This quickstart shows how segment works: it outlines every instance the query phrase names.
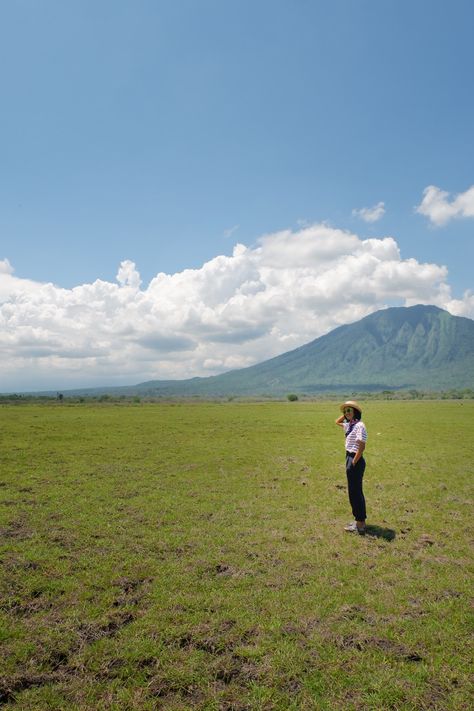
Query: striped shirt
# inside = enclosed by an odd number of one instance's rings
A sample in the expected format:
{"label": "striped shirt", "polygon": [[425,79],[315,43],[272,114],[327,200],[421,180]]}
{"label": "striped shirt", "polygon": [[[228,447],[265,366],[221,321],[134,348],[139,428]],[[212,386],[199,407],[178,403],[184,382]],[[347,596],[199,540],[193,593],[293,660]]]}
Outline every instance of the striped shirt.
{"label": "striped shirt", "polygon": [[[358,421],[353,428],[346,438],[345,443],[345,447],[346,451],[351,452],[357,452],[358,448],[358,441],[362,441],[365,443],[367,440],[367,431],[365,426],[362,421]],[[350,422],[343,422],[344,432],[347,432],[350,426]]]}

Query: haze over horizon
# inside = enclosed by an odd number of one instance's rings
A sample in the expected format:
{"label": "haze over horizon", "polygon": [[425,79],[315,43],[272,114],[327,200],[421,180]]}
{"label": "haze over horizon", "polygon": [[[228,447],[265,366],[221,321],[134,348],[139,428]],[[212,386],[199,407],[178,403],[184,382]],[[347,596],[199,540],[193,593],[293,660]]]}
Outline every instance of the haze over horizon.
{"label": "haze over horizon", "polygon": [[456,315],[474,318],[472,271],[474,219],[473,98],[470,87],[474,53],[471,37],[474,7],[468,0],[382,3],[376,0],[317,2],[220,3],[213,0],[131,3],[126,0],[68,3],[46,0],[41,5],[26,0],[0,7],[1,66],[4,106],[0,176],[0,392],[63,389],[215,374],[266,360],[389,305],[434,304]]}

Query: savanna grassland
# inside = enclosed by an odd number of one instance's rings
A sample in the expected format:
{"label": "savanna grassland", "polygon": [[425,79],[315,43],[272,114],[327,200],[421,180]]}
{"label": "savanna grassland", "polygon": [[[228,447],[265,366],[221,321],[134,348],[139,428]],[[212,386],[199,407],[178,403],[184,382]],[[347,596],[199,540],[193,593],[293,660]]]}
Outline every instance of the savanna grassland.
{"label": "savanna grassland", "polygon": [[351,519],[345,488],[343,432],[333,424],[338,412],[336,403],[181,403],[128,405],[51,403],[1,407],[0,554],[0,704],[6,709],[36,710],[155,709],[323,709],[329,711],[404,709],[462,710],[474,707],[469,677],[472,657],[472,549],[473,401],[413,402],[371,401],[363,415],[369,431],[365,485],[370,527],[365,537],[344,533],[341,527]]}

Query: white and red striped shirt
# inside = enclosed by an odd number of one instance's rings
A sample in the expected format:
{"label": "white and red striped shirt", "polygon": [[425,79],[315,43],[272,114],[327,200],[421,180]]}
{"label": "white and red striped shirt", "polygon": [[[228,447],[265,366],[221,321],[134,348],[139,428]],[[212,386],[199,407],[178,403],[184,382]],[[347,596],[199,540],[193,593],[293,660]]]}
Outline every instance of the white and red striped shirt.
{"label": "white and red striped shirt", "polygon": [[[362,421],[358,421],[347,436],[345,442],[345,447],[346,451],[351,452],[357,452],[358,448],[358,442],[361,441],[365,443],[367,440],[367,431],[365,426]],[[349,430],[350,426],[350,422],[342,422],[345,434]]]}

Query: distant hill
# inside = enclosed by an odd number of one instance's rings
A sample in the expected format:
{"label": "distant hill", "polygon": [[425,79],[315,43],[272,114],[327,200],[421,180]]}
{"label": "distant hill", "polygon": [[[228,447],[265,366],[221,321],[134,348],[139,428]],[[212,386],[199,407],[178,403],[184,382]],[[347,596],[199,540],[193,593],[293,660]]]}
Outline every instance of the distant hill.
{"label": "distant hill", "polygon": [[88,394],[102,392],[156,396],[178,396],[283,395],[291,392],[307,394],[328,391],[380,390],[398,388],[410,388],[436,390],[474,387],[474,320],[453,316],[438,307],[419,305],[411,307],[390,308],[376,312],[355,323],[343,326],[301,347],[253,366],[209,377],[184,380],[150,381],[129,387],[88,390]]}

